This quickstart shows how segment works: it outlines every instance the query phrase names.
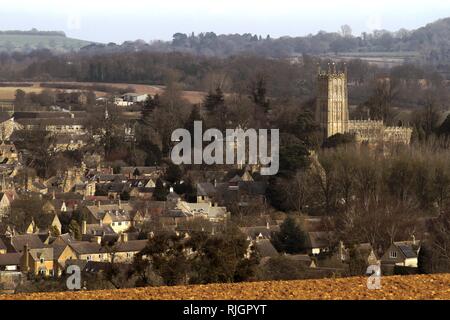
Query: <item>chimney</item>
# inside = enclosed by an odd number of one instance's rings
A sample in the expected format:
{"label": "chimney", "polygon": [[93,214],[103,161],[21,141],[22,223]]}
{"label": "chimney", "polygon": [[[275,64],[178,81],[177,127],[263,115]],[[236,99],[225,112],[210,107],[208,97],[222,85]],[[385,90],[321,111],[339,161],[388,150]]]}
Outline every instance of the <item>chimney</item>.
{"label": "chimney", "polygon": [[100,219],[99,224],[101,226],[103,226],[103,221],[104,220]]}
{"label": "chimney", "polygon": [[122,206],[120,197],[119,196],[118,205],[119,209],[122,209]]}
{"label": "chimney", "polygon": [[266,223],[266,226],[267,230],[270,230],[270,225],[268,220]]}
{"label": "chimney", "polygon": [[94,236],[92,240],[98,244],[101,244],[102,238],[101,236]]}
{"label": "chimney", "polygon": [[416,241],[414,233],[412,236],[412,241],[413,245],[416,245]]}
{"label": "chimney", "polygon": [[82,233],[84,236],[87,232],[87,227],[86,220],[83,220],[82,223]]}
{"label": "chimney", "polygon": [[100,205],[101,205],[99,200],[97,203],[97,205],[100,209]]}
{"label": "chimney", "polygon": [[121,237],[121,242],[128,242],[128,235],[127,233],[123,233],[119,236]]}
{"label": "chimney", "polygon": [[218,180],[214,179],[214,187],[217,187],[217,181]]}
{"label": "chimney", "polygon": [[23,261],[24,265],[22,269],[24,270],[22,271],[28,272],[30,270],[29,265],[29,248],[28,244],[26,244],[24,245],[23,256]]}

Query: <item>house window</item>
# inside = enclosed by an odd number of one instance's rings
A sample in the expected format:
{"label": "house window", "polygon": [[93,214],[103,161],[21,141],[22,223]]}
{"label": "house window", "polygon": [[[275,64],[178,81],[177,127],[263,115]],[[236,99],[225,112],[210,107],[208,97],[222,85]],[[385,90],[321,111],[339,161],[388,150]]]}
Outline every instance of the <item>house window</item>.
{"label": "house window", "polygon": [[120,226],[123,224],[120,222],[117,224]]}
{"label": "house window", "polygon": [[91,255],[87,256],[87,261],[90,261],[91,260],[91,256],[89,256]]}
{"label": "house window", "polygon": [[42,257],[40,260],[41,265],[42,264],[44,263],[44,259]]}
{"label": "house window", "polygon": [[393,259],[397,258],[397,252],[395,251],[390,251],[390,258]]}

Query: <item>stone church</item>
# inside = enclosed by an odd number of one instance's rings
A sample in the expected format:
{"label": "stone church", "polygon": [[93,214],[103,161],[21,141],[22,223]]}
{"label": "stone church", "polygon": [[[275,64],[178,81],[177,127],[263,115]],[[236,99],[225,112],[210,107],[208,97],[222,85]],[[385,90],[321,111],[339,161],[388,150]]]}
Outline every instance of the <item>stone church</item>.
{"label": "stone church", "polygon": [[347,72],[337,72],[334,63],[332,69],[331,66],[327,72],[318,71],[318,91],[316,111],[316,120],[319,124],[325,139],[339,133],[342,134],[347,133],[354,134],[357,141],[372,144],[394,144],[398,143],[409,144],[411,139],[412,129],[407,127],[395,127],[385,126],[383,121],[365,120],[349,120]]}

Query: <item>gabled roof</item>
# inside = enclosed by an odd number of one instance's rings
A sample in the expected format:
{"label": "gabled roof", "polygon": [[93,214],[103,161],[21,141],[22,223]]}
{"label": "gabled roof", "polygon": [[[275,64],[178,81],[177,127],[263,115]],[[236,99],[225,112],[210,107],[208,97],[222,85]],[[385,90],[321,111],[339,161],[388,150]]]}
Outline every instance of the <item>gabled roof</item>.
{"label": "gabled roof", "polygon": [[102,173],[100,174],[95,175],[95,179],[96,179],[99,181],[120,182],[128,180],[127,179],[127,177],[125,175],[121,174],[104,174]]}
{"label": "gabled roof", "polygon": [[170,192],[167,196],[168,197],[166,197],[168,201],[177,201],[182,198],[178,195],[178,194],[174,192]]}
{"label": "gabled roof", "polygon": [[279,255],[279,254],[270,241],[271,240],[265,239],[261,239],[263,240],[256,241],[255,245],[256,249],[262,257],[275,257]]}
{"label": "gabled roof", "polygon": [[41,241],[39,235],[33,234],[27,234],[23,235],[16,235],[9,238],[9,237],[2,236],[1,238],[6,246],[8,247],[8,251],[13,252],[22,252],[24,248],[25,244],[26,246],[27,244],[29,249],[37,249],[44,248],[45,244]]}
{"label": "gabled roof", "polygon": [[240,227],[241,232],[243,232],[246,236],[251,238],[254,239],[259,236],[261,235],[265,238],[270,238],[273,232],[279,232],[279,229],[280,230],[278,225],[272,225],[267,228],[267,226],[258,226],[244,227]]}
{"label": "gabled roof", "polygon": [[414,249],[412,244],[400,242],[394,243],[395,247],[396,245],[397,247],[407,259],[410,258],[417,258],[417,251]]}
{"label": "gabled roof", "polygon": [[204,183],[198,183],[197,186],[197,196],[208,196],[210,197],[216,194],[216,189],[212,183],[206,182]]}
{"label": "gabled roof", "polygon": [[321,231],[317,232],[308,232],[308,237],[310,248],[325,248],[329,246],[329,241],[333,233],[331,232],[326,232]]}
{"label": "gabled roof", "polygon": [[102,224],[104,225],[94,224],[87,224],[86,227],[86,235],[87,235],[93,236],[91,235],[99,236],[110,235],[114,235],[116,234],[115,232],[110,225]]}
{"label": "gabled roof", "polygon": [[241,192],[244,191],[248,194],[253,195],[265,195],[266,189],[266,183],[261,181],[242,181],[238,183],[239,189]]}
{"label": "gabled roof", "polygon": [[64,251],[68,246],[67,244],[63,245],[51,245],[51,246],[53,249],[53,254],[55,259],[59,259],[59,258]]}
{"label": "gabled roof", "polygon": [[0,257],[0,266],[4,266],[19,265],[21,264],[21,261],[22,253],[7,253],[5,254],[1,254]]}
{"label": "gabled roof", "polygon": [[143,178],[139,179],[129,179],[127,182],[128,186],[131,187],[136,188],[144,187],[149,183],[151,179],[149,178]]}
{"label": "gabled roof", "polygon": [[60,235],[52,242],[57,242],[57,244],[63,243],[67,245],[68,244],[73,243],[71,242],[75,241],[69,233],[64,234]]}
{"label": "gabled roof", "polygon": [[54,256],[53,253],[53,248],[41,248],[39,249],[30,249],[29,251],[30,255],[33,260],[38,261],[41,259],[43,259],[46,261],[52,261]]}
{"label": "gabled roof", "polygon": [[3,242],[1,238],[0,239],[0,250],[7,250],[8,249],[4,242]]}
{"label": "gabled roof", "polygon": [[41,182],[39,181],[35,181],[32,183],[34,187],[40,190],[44,190],[47,189],[47,186]]}
{"label": "gabled roof", "polygon": [[131,218],[129,213],[128,212],[118,211],[113,211],[111,212],[105,212],[105,216],[108,215],[114,223],[115,222],[120,222],[127,221],[131,221]]}
{"label": "gabled roof", "polygon": [[291,260],[304,262],[311,263],[311,261],[312,261],[310,256],[306,254],[286,254],[285,256],[286,258]]}
{"label": "gabled roof", "polygon": [[141,175],[148,175],[160,172],[164,170],[164,168],[160,167],[153,166],[150,166],[146,167],[121,167],[120,170],[121,174],[134,174],[135,170],[137,169]]}
{"label": "gabled roof", "polygon": [[229,182],[234,183],[241,182],[242,180],[242,179],[239,175],[235,175],[232,179],[229,180]]}
{"label": "gabled roof", "polygon": [[184,212],[181,210],[175,209],[173,210],[167,210],[165,214],[162,216],[166,217],[175,218],[179,218],[192,217],[192,214]]}
{"label": "gabled roof", "polygon": [[128,213],[133,209],[131,205],[127,203],[122,203],[121,205],[117,204],[106,204],[96,205],[86,206],[86,209],[92,214],[95,219],[99,220],[103,219],[104,216],[106,212],[108,212],[123,211]]}
{"label": "gabled roof", "polygon": [[[103,272],[107,270],[112,266],[109,262],[85,261],[87,260],[67,260],[66,262],[66,266],[72,265],[76,265],[79,266],[82,272],[92,273],[96,273]],[[115,267],[119,267],[120,269],[127,270],[130,266],[129,264],[121,263],[115,263]]]}
{"label": "gabled roof", "polygon": [[105,253],[107,252],[105,248],[101,245],[95,242],[79,241],[75,242],[71,242],[70,246],[76,253],[81,254],[88,254]]}
{"label": "gabled roof", "polygon": [[148,242],[148,240],[130,240],[132,241],[122,242],[118,242],[113,246],[113,250],[116,252],[138,252],[145,248]]}

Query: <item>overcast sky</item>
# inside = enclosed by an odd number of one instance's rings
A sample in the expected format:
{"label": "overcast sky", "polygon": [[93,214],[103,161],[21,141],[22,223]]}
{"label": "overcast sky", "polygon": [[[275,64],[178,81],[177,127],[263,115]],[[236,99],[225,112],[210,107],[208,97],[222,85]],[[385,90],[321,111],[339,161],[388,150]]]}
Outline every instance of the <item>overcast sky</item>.
{"label": "overcast sky", "polygon": [[355,34],[376,29],[398,30],[400,28],[414,29],[440,18],[450,17],[450,0],[312,0],[306,1],[296,0],[123,0],[8,0],[1,2],[0,17],[0,30],[27,30],[34,28],[41,30],[62,30],[72,37],[101,42],[115,42],[120,43],[126,40],[142,39],[146,41],[158,39],[169,40],[175,32],[194,33],[210,31],[222,34],[247,32],[275,37],[287,35],[298,36],[315,33],[320,30],[336,31],[344,24],[349,24]]}

